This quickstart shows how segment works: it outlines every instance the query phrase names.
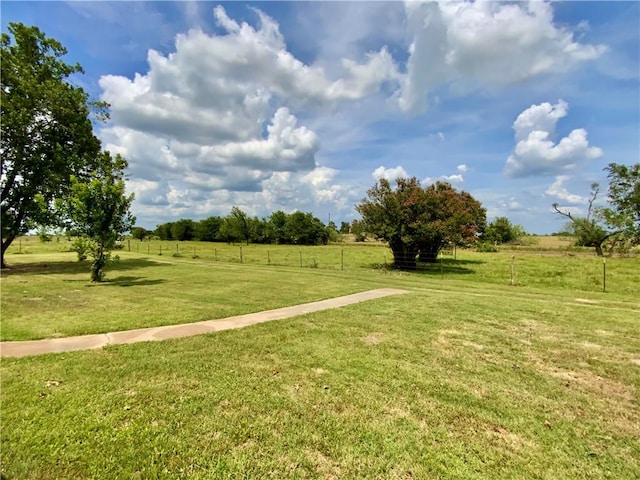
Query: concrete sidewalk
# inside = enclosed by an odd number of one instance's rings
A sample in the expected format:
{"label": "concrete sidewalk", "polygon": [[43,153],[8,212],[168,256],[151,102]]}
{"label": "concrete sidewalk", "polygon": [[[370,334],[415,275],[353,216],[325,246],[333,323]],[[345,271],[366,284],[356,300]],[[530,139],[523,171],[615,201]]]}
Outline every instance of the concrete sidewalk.
{"label": "concrete sidewalk", "polygon": [[31,341],[20,341],[0,342],[0,357],[17,357],[91,349],[101,348],[108,345],[133,343],[185,337],[225,330],[240,328],[251,325],[344,306],[392,295],[410,293],[404,290],[392,289],[377,289],[345,296],[272,310],[219,319],[180,325],[163,326],[116,332],[110,333]]}

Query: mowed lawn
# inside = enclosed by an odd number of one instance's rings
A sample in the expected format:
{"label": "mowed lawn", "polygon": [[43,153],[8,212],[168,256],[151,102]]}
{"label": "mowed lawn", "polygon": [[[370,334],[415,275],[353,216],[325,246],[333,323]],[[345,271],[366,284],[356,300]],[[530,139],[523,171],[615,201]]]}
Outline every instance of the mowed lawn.
{"label": "mowed lawn", "polygon": [[[42,244],[36,238],[28,237],[20,247],[13,245],[6,258],[11,268],[1,273],[1,300],[0,341],[25,340],[60,337],[194,322],[283,307],[383,287],[411,288],[424,287],[454,291],[493,289],[514,295],[523,292],[570,296],[587,296],[609,304],[636,298],[640,289],[640,258],[609,258],[605,266],[600,258],[583,254],[520,252],[478,253],[466,250],[456,252],[456,257],[442,257],[440,263],[422,266],[418,272],[406,273],[390,270],[392,255],[388,249],[379,244],[334,245],[315,247],[210,244],[197,242],[164,242],[164,255],[119,251],[120,261],[108,267],[106,281],[99,284],[89,283],[89,262],[78,263],[73,252],[59,251],[70,248],[66,240]],[[166,255],[169,246],[182,252],[195,250],[203,255]],[[150,242],[158,250],[161,242]],[[243,252],[242,264],[239,259],[240,247]]]}
{"label": "mowed lawn", "polygon": [[[560,256],[554,264],[545,256],[515,256],[516,286],[510,286],[510,254],[464,254],[456,261],[408,274],[365,266],[335,272],[320,268],[205,263],[202,259],[145,257],[126,253],[106,285],[91,286],[86,280],[89,274],[70,259],[53,255],[49,258],[22,255],[15,269],[2,279],[2,331],[13,323],[13,332],[31,338],[65,331],[65,324],[84,323],[65,332],[96,331],[90,320],[134,328],[154,317],[163,325],[171,317],[203,319],[292,304],[385,286],[409,289],[411,293],[237,330],[176,340],[109,347],[101,350],[1,360],[1,472],[6,479],[101,478],[524,478],[592,478],[631,479],[640,477],[640,308],[637,292],[638,259],[610,259],[607,292],[597,283],[602,261]],[[30,306],[29,315],[19,322],[20,308],[6,314],[11,302]],[[55,320],[39,330],[32,323],[43,323],[49,308]],[[207,290],[217,277],[217,287],[231,293]]]}

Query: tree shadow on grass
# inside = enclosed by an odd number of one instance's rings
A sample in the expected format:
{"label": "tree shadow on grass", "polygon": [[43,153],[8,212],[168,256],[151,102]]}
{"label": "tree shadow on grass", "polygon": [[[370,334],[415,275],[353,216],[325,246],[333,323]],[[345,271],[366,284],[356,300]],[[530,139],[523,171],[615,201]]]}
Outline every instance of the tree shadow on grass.
{"label": "tree shadow on grass", "polygon": [[163,279],[147,279],[143,277],[125,276],[121,276],[111,279],[108,278],[102,282],[89,284],[88,287],[109,286],[129,287],[134,286],[141,286],[156,285],[161,284],[167,281]]}
{"label": "tree shadow on grass", "polygon": [[[43,262],[23,263],[12,265],[5,269],[1,269],[1,276],[22,275],[64,274],[90,273],[90,261],[81,262],[75,261],[57,261],[49,262]],[[106,269],[107,273],[122,270],[128,270],[148,267],[167,266],[171,264],[158,262],[144,258],[135,259],[122,259],[110,265]]]}
{"label": "tree shadow on grass", "polygon": [[486,262],[479,260],[439,260],[435,263],[423,263],[419,262],[414,270],[402,270],[396,267],[392,264],[388,264],[384,265],[380,264],[373,264],[369,266],[372,268],[390,271],[404,271],[408,273],[414,273],[424,275],[430,275],[434,276],[445,275],[463,275],[474,274],[475,270],[463,265],[474,265],[483,264]]}
{"label": "tree shadow on grass", "polygon": [[[450,261],[433,263],[419,263],[415,272],[422,275],[438,276],[441,275],[466,275],[475,273],[474,269],[466,267],[454,260]],[[483,262],[472,262],[475,263],[485,263]]]}

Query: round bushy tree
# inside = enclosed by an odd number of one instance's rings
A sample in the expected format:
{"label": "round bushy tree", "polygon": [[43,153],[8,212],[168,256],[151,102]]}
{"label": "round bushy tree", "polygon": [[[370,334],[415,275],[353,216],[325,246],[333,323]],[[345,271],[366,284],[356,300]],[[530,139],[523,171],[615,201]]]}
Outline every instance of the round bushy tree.
{"label": "round bushy tree", "polygon": [[458,244],[470,243],[474,241],[478,232],[482,230],[486,222],[486,210],[468,192],[458,191],[446,182],[438,182],[423,188],[417,178],[397,178],[395,190],[387,179],[382,179],[367,192],[367,197],[355,208],[362,216],[365,229],[377,238],[388,242],[394,256],[394,266],[403,269],[415,269],[418,256],[423,262],[435,262],[438,254],[444,245],[450,242]]}

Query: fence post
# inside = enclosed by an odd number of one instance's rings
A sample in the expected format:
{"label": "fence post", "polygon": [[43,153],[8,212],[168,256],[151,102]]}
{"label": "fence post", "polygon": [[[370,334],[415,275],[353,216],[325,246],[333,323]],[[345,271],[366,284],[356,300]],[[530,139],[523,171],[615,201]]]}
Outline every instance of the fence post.
{"label": "fence post", "polygon": [[179,243],[176,243],[176,254],[179,254]]}
{"label": "fence post", "polygon": [[214,261],[217,261],[217,250],[218,249],[214,248]]}
{"label": "fence post", "polygon": [[239,247],[240,251],[240,262],[242,265],[243,261],[242,246]]}
{"label": "fence post", "polygon": [[150,242],[149,240],[148,247],[148,252],[146,253],[150,254]]}
{"label": "fence post", "polygon": [[607,259],[603,258],[603,292],[606,291],[606,260]]}
{"label": "fence post", "polygon": [[160,244],[159,247],[159,255],[162,255],[162,244]]}
{"label": "fence post", "polygon": [[341,271],[345,270],[344,269],[344,249],[341,249]]}
{"label": "fence post", "polygon": [[300,266],[301,267],[303,266],[302,261],[302,250],[299,250]]}
{"label": "fence post", "polygon": [[510,270],[511,274],[511,285],[513,286],[515,283],[515,267],[514,265],[515,255],[512,255],[511,260]]}
{"label": "fence post", "polygon": [[270,253],[268,249],[267,252],[268,265],[270,265]]}
{"label": "fence post", "polygon": [[21,253],[21,244],[22,242],[20,238],[19,243],[19,253]]}
{"label": "fence post", "polygon": [[130,246],[130,239],[128,239],[128,252],[129,252],[131,251]]}

